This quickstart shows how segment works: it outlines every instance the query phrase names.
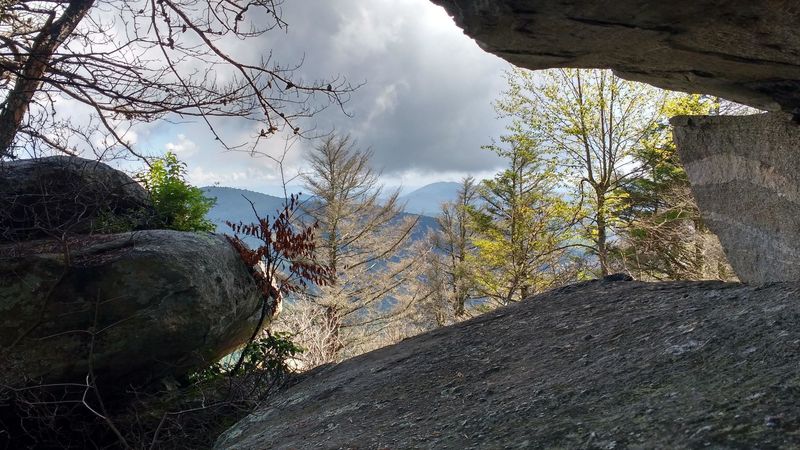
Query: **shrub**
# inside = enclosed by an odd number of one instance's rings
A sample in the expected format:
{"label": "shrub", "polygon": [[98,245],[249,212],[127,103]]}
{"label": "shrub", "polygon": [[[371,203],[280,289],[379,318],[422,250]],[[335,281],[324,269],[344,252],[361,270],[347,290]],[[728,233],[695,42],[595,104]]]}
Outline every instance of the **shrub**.
{"label": "shrub", "polygon": [[[260,373],[274,380],[279,380],[291,371],[290,362],[305,350],[293,342],[289,333],[273,333],[267,332],[260,337],[249,342],[239,351],[224,359],[189,377],[197,381],[217,379],[226,376],[237,376],[241,377]],[[242,363],[237,365],[239,358],[241,358]]]}
{"label": "shrub", "polygon": [[168,152],[164,157],[155,159],[148,171],[138,175],[138,179],[149,192],[156,212],[155,227],[184,231],[215,231],[215,225],[204,217],[215,203],[215,199],[206,198],[201,189],[190,185],[185,179],[186,171],[186,164],[178,160],[174,153]]}
{"label": "shrub", "polygon": [[[259,216],[252,203],[254,213],[258,221],[250,224],[226,222],[233,232],[234,236],[226,235],[227,239],[239,254],[241,259],[249,269],[262,293],[261,312],[258,323],[249,340],[248,345],[254,343],[268,319],[276,317],[280,310],[284,294],[297,293],[302,291],[311,283],[321,286],[328,284],[332,277],[332,269],[315,261],[315,231],[318,227],[318,223],[308,226],[293,226],[293,218],[300,205],[298,195],[291,195],[274,219]],[[253,238],[259,241],[259,245],[253,250],[242,239],[240,235]],[[233,370],[235,373],[244,364],[246,353],[242,353]]]}

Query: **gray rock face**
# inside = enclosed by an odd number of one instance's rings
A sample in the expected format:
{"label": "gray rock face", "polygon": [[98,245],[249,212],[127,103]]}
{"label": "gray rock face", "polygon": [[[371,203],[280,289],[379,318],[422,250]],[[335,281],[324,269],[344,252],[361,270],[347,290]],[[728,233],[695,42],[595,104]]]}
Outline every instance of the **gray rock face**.
{"label": "gray rock face", "polygon": [[645,82],[667,89],[708,93],[766,110],[782,110],[800,114],[800,35],[796,32],[800,19],[800,4],[796,0],[750,1],[688,0],[623,0],[611,1],[589,0],[431,0],[445,8],[462,28],[486,50],[518,66],[533,69],[561,67],[592,68],[610,68],[623,78]]}
{"label": "gray rock face", "polygon": [[800,339],[800,288],[795,282],[758,287],[719,282],[617,283],[594,281],[559,289],[453,326],[443,328],[311,373],[305,379],[266,401],[266,406],[238,423],[219,438],[216,449],[357,449],[586,448],[799,448],[800,386],[798,343]]}
{"label": "gray rock face", "polygon": [[719,237],[731,264],[740,280],[755,283],[800,280],[800,157],[800,126],[787,115],[780,112],[748,116],[686,116],[673,118],[674,135],[680,157],[690,179],[692,191],[708,226]]}
{"label": "gray rock face", "polygon": [[68,242],[68,249],[50,241],[34,241],[0,246],[0,368],[0,384],[20,385],[25,381],[50,382],[84,381],[89,369],[90,359],[99,383],[121,388],[127,383],[142,384],[168,376],[178,377],[224,355],[246,340],[257,324],[261,297],[251,275],[231,245],[220,235],[151,230],[113,235],[81,237]]}
{"label": "gray rock face", "polygon": [[[147,192],[129,176],[102,163],[70,156],[55,156],[45,158],[0,162],[0,243],[47,237],[60,237],[66,234],[85,234],[93,232],[99,226],[98,221],[103,214],[121,217],[136,213],[141,220],[152,205]],[[136,228],[137,224],[131,223],[132,228]]]}

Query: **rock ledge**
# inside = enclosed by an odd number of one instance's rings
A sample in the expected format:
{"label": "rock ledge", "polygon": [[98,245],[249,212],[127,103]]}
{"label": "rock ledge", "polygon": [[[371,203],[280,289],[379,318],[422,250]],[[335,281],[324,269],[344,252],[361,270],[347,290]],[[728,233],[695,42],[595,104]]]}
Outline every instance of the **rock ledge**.
{"label": "rock ledge", "polygon": [[702,448],[797,448],[800,444],[800,373],[800,328],[800,289],[795,282],[758,287],[716,282],[680,282],[658,283],[593,281],[560,289],[451,327],[440,329],[312,373],[300,383],[278,394],[267,406],[241,421],[218,439],[218,449],[369,448]]}

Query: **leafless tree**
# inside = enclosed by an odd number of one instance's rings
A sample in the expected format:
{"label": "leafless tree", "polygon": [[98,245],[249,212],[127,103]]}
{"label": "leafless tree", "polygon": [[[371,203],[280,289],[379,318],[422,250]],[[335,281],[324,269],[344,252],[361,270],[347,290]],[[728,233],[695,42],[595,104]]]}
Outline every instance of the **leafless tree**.
{"label": "leafless tree", "polygon": [[312,151],[309,158],[311,169],[303,178],[313,198],[306,203],[305,211],[309,218],[319,224],[316,258],[335,274],[330,283],[315,292],[309,292],[309,298],[324,309],[328,328],[333,332],[331,353],[341,356],[340,350],[345,350],[347,355],[371,349],[374,337],[386,333],[387,329],[412,311],[412,305],[426,295],[417,282],[423,268],[424,250],[411,248],[410,237],[418,222],[418,217],[403,214],[397,191],[384,196],[375,171],[370,166],[371,152],[358,150],[350,137],[332,135],[323,139]]}
{"label": "leafless tree", "polygon": [[433,267],[429,276],[432,282],[432,287],[441,289],[435,295],[442,297],[441,306],[448,305],[452,310],[452,314],[456,319],[464,316],[466,303],[472,298],[476,296],[474,281],[469,272],[468,255],[475,250],[472,241],[475,233],[474,228],[470,226],[469,210],[475,207],[478,195],[478,185],[473,177],[465,177],[462,181],[455,201],[443,203],[436,221],[441,229],[431,235],[432,243],[441,256],[433,258],[431,262]]}
{"label": "leafless tree", "polygon": [[[264,33],[285,31],[288,27],[281,15],[281,0],[236,1],[232,0],[4,0],[0,5],[0,158],[13,158],[21,152],[55,151],[72,154],[89,150],[98,155],[120,152],[140,156],[128,133],[135,125],[160,119],[193,119],[205,124],[222,149],[253,151],[259,140],[283,132],[311,137],[312,132],[301,127],[300,122],[330,105],[343,106],[353,88],[343,77],[307,82],[298,74],[299,65],[281,65],[269,52],[256,61],[237,57],[236,48],[254,44]],[[226,118],[242,118],[254,122],[252,137],[244,142],[234,142],[220,132],[220,125]],[[75,108],[87,114],[75,114]]]}

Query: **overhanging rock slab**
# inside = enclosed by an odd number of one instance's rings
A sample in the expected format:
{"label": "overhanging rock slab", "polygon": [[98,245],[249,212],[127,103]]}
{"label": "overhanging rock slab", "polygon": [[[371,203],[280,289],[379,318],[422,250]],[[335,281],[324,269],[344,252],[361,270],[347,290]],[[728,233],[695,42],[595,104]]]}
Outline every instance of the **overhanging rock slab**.
{"label": "overhanging rock slab", "polygon": [[485,50],[521,67],[536,69],[560,67],[612,69],[621,77],[669,89],[712,94],[762,109],[800,113],[800,35],[797,31],[800,20],[800,3],[795,0],[749,1],[689,0],[615,0],[432,0],[454,16],[456,23]]}

